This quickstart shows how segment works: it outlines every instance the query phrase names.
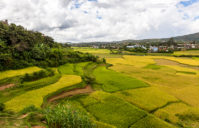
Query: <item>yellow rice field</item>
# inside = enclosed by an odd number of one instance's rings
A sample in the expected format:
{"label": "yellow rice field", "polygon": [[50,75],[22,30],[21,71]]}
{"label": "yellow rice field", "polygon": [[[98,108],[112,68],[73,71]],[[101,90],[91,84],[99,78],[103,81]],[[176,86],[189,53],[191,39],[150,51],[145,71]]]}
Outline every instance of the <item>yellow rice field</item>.
{"label": "yellow rice field", "polygon": [[136,105],[145,110],[150,111],[154,110],[165,105],[170,102],[175,102],[179,100],[175,98],[175,97],[164,92],[155,87],[149,87],[145,88],[135,89],[130,90],[126,90],[121,92],[117,92],[116,95],[123,98],[124,99]]}
{"label": "yellow rice field", "polygon": [[82,81],[80,76],[72,75],[63,75],[57,83],[44,87],[40,89],[30,91],[26,93],[16,97],[5,103],[6,108],[7,110],[11,110],[17,112],[21,110],[26,107],[31,106],[29,105],[34,105],[39,108],[42,104],[43,102],[43,98],[47,95],[54,92],[59,90],[59,89],[79,83]]}
{"label": "yellow rice field", "polygon": [[27,73],[31,73],[36,72],[42,70],[41,68],[37,67],[30,67],[26,68],[17,70],[10,70],[2,72],[0,72],[0,80],[3,79],[7,78],[12,77],[23,75],[25,75]]}

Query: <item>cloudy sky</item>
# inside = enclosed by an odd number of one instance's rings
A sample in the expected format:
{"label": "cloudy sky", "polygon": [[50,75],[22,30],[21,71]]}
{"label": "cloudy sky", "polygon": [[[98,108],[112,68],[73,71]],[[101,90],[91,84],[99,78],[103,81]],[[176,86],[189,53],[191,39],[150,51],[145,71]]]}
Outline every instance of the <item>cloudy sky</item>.
{"label": "cloudy sky", "polygon": [[0,0],[0,20],[8,19],[10,22],[15,23],[31,30],[39,31],[53,37],[57,42],[76,42],[99,41],[114,41],[130,39],[134,39],[155,38],[177,36],[192,33],[199,32],[199,0]]}

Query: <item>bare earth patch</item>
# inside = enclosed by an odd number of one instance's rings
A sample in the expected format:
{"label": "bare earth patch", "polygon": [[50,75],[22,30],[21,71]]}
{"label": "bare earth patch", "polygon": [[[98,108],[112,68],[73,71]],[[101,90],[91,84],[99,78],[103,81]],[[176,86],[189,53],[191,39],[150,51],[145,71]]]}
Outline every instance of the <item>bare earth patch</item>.
{"label": "bare earth patch", "polygon": [[17,119],[22,119],[26,118],[29,114],[25,114],[20,117]]}
{"label": "bare earth patch", "polygon": [[16,85],[14,84],[7,84],[9,85],[0,86],[0,91],[2,91],[8,88],[10,88]]}
{"label": "bare earth patch", "polygon": [[178,62],[166,59],[154,59],[155,62],[159,65],[173,65],[183,67],[194,69],[199,70],[199,67],[195,66],[188,65],[179,63]]}
{"label": "bare earth patch", "polygon": [[32,126],[32,128],[45,128],[47,127],[41,126]]}
{"label": "bare earth patch", "polygon": [[84,88],[78,88],[70,91],[64,92],[58,95],[52,97],[48,99],[48,102],[53,102],[53,101],[67,97],[76,95],[81,94],[89,93],[93,92],[93,88],[92,90],[91,86],[87,85],[89,86],[87,86]]}

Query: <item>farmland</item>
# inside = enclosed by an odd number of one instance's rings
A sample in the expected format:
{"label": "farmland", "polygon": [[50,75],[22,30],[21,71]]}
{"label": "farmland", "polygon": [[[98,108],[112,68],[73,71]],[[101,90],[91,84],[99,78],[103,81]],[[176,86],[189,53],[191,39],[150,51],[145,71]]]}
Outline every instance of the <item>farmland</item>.
{"label": "farmland", "polygon": [[188,51],[180,51],[174,52],[174,55],[178,55],[176,56],[181,55],[199,55],[199,50],[190,50]]}
{"label": "farmland", "polygon": [[[93,62],[67,63],[51,69],[54,72],[52,76],[48,76],[35,80],[22,82],[21,80],[26,76],[34,76],[35,72],[44,71],[48,71],[48,69],[36,67],[32,67],[18,70],[12,70],[1,72],[0,86],[5,86],[7,81],[15,82],[16,86],[0,91],[0,102],[5,105],[5,109],[0,114],[7,118],[0,118],[0,123],[2,122],[6,127],[15,126],[25,127],[28,121],[30,126],[54,126],[58,118],[60,124],[63,118],[71,123],[68,118],[70,118],[77,122],[76,116],[81,117],[81,121],[85,123],[84,125],[88,127],[111,128],[186,128],[198,128],[199,110],[199,67],[199,60],[196,58],[187,58],[168,56],[143,56],[121,55],[112,55],[105,49],[98,50],[89,48],[73,49],[99,55],[106,58],[107,63],[97,62]],[[42,116],[52,118],[46,118],[46,123],[42,122]],[[64,117],[63,113],[68,114],[70,117]],[[27,115],[28,117],[20,118]],[[48,100],[53,98],[56,100]],[[35,120],[28,120],[32,118]],[[52,107],[50,110],[48,107]],[[70,115],[72,112],[74,115]]]}

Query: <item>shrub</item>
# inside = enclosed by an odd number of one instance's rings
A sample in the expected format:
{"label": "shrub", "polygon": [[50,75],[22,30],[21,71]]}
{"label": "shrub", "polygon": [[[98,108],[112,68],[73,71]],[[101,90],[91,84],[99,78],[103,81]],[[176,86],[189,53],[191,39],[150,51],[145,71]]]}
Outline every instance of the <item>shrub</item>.
{"label": "shrub", "polygon": [[25,108],[21,111],[19,112],[22,114],[26,114],[26,113],[38,111],[38,107],[37,109],[34,105],[31,105]]}
{"label": "shrub", "polygon": [[5,105],[2,103],[0,103],[0,111],[3,111],[5,109]]}
{"label": "shrub", "polygon": [[62,105],[59,104],[53,108],[47,108],[44,113],[45,113],[45,118],[47,123],[49,127],[50,128],[92,128],[96,126],[94,124],[88,116],[84,114],[80,111],[73,108],[70,104]]}
{"label": "shrub", "polygon": [[26,81],[27,82],[38,80],[42,78],[49,77],[49,76],[53,76],[54,75],[54,71],[50,69],[45,69],[47,70],[42,70],[38,72],[34,72],[33,74],[25,74],[25,75],[22,79],[22,83]]}

